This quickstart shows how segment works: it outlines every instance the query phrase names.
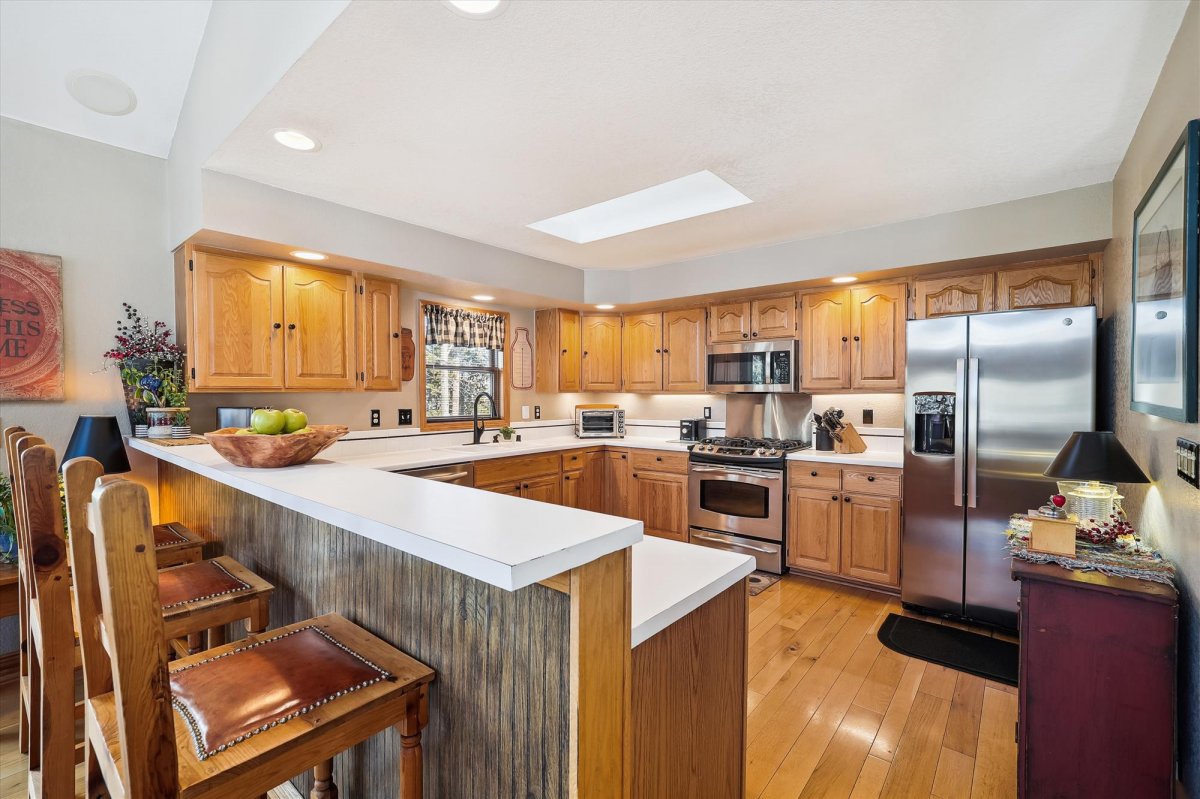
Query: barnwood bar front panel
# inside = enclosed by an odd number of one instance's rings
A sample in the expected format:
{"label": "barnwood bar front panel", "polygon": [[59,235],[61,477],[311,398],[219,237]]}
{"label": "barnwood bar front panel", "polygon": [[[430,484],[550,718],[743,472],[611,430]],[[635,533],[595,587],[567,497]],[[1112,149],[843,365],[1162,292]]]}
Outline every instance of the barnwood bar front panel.
{"label": "barnwood bar front panel", "polygon": [[[438,675],[430,690],[430,720],[423,736],[425,796],[431,799],[518,797],[570,799],[572,596],[538,584],[511,593],[160,461],[160,518],[181,521],[212,542],[206,555],[229,554],[277,587],[270,606],[273,627],[336,611],[435,669]],[[398,734],[392,729],[337,757],[334,772],[343,797],[398,796]],[[596,773],[620,773],[620,765],[600,757]],[[301,774],[294,782],[305,796],[311,788],[311,776]],[[586,737],[595,733],[581,729],[576,745],[595,752]],[[229,630],[239,638],[245,631]]]}

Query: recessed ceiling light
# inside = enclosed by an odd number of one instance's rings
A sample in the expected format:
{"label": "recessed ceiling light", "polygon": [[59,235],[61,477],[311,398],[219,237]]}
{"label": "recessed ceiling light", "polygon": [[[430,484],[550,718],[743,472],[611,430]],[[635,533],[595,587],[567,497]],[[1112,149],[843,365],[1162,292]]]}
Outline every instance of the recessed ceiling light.
{"label": "recessed ceiling light", "polygon": [[598,304],[594,307],[599,310],[611,310],[615,308],[615,305],[611,304]]}
{"label": "recessed ceiling light", "polygon": [[323,261],[327,259],[327,256],[321,253],[309,251],[298,250],[291,252],[291,255],[302,260],[317,261]]}
{"label": "recessed ceiling light", "polygon": [[495,297],[491,295],[479,294],[477,295],[472,295],[472,299],[476,301],[485,302],[489,302],[494,301]]}
{"label": "recessed ceiling light", "polygon": [[532,229],[577,243],[586,243],[703,215],[751,203],[750,199],[707,169],[690,175],[528,225]]}
{"label": "recessed ceiling light", "polygon": [[310,152],[320,149],[320,143],[314,138],[294,129],[277,129],[272,131],[273,138],[280,144],[294,150]]}
{"label": "recessed ceiling light", "polygon": [[116,116],[127,115],[137,107],[137,99],[132,89],[118,78],[110,74],[93,70],[78,69],[68,74],[65,83],[67,91],[78,102],[91,110],[105,115]]}
{"label": "recessed ceiling light", "polygon": [[840,276],[838,277],[832,278],[831,282],[838,284],[855,282],[858,278],[855,276]]}
{"label": "recessed ceiling light", "polygon": [[507,0],[443,0],[443,4],[459,15],[474,19],[488,19],[493,18],[501,13],[507,5]]}

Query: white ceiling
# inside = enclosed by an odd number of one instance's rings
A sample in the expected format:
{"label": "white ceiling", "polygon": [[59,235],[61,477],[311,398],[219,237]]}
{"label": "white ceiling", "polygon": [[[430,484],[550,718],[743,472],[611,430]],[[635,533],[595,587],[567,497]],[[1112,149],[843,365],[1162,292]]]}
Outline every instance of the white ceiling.
{"label": "white ceiling", "polygon": [[[3,0],[0,4],[0,115],[151,155],[167,156],[208,16],[211,0],[173,0],[166,2],[95,0]],[[137,96],[137,109],[125,116],[106,116],[87,109],[69,95],[64,85],[67,74],[77,69],[96,70],[114,75],[130,86]]]}
{"label": "white ceiling", "polygon": [[[357,0],[337,19],[206,163],[214,169],[571,266],[591,268],[632,268],[959,210],[1111,180],[1136,127],[1185,10],[1186,2],[843,2],[583,0],[514,0],[501,16],[485,21],[463,19],[437,2],[374,3]],[[592,243],[576,245],[527,228],[527,224],[702,170],[709,169],[751,198],[753,204]],[[322,140],[321,151],[303,155],[277,146],[267,134],[277,127],[299,127]]]}

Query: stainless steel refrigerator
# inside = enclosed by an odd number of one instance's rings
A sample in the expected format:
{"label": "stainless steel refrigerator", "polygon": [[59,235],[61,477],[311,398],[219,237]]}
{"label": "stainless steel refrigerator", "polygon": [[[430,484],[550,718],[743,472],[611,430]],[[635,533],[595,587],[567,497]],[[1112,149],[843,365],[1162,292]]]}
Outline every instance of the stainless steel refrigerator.
{"label": "stainless steel refrigerator", "polygon": [[1015,629],[1018,585],[1011,580],[1004,532],[1010,515],[1041,506],[1055,490],[1055,483],[1042,474],[1073,431],[1094,430],[1095,418],[1097,320],[1094,307],[992,313],[912,321],[907,326],[906,412],[904,474],[905,491],[902,566],[902,600],[904,605]]}

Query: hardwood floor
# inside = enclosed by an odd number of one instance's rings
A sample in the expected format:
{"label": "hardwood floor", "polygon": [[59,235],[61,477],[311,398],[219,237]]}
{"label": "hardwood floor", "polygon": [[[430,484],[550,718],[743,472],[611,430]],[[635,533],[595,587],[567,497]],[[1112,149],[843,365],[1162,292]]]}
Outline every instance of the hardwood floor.
{"label": "hardwood floor", "polygon": [[894,597],[855,588],[790,576],[750,600],[749,701],[746,798],[751,799],[864,799],[910,797],[945,799],[1010,799],[1016,795],[1016,747],[1014,736],[1018,697],[1014,688],[897,654],[880,645],[875,633],[889,612],[909,615]]}
{"label": "hardwood floor", "polygon": [[[903,613],[898,599],[869,591],[790,576],[750,600],[747,798],[817,799],[935,798],[940,799],[1010,799],[1016,795],[1016,748],[1014,736],[1018,700],[1014,688],[899,655],[881,646],[875,631],[890,612]],[[0,799],[24,797],[25,758],[17,753],[15,680],[0,682]],[[287,799],[288,795],[275,791],[271,799]]]}

